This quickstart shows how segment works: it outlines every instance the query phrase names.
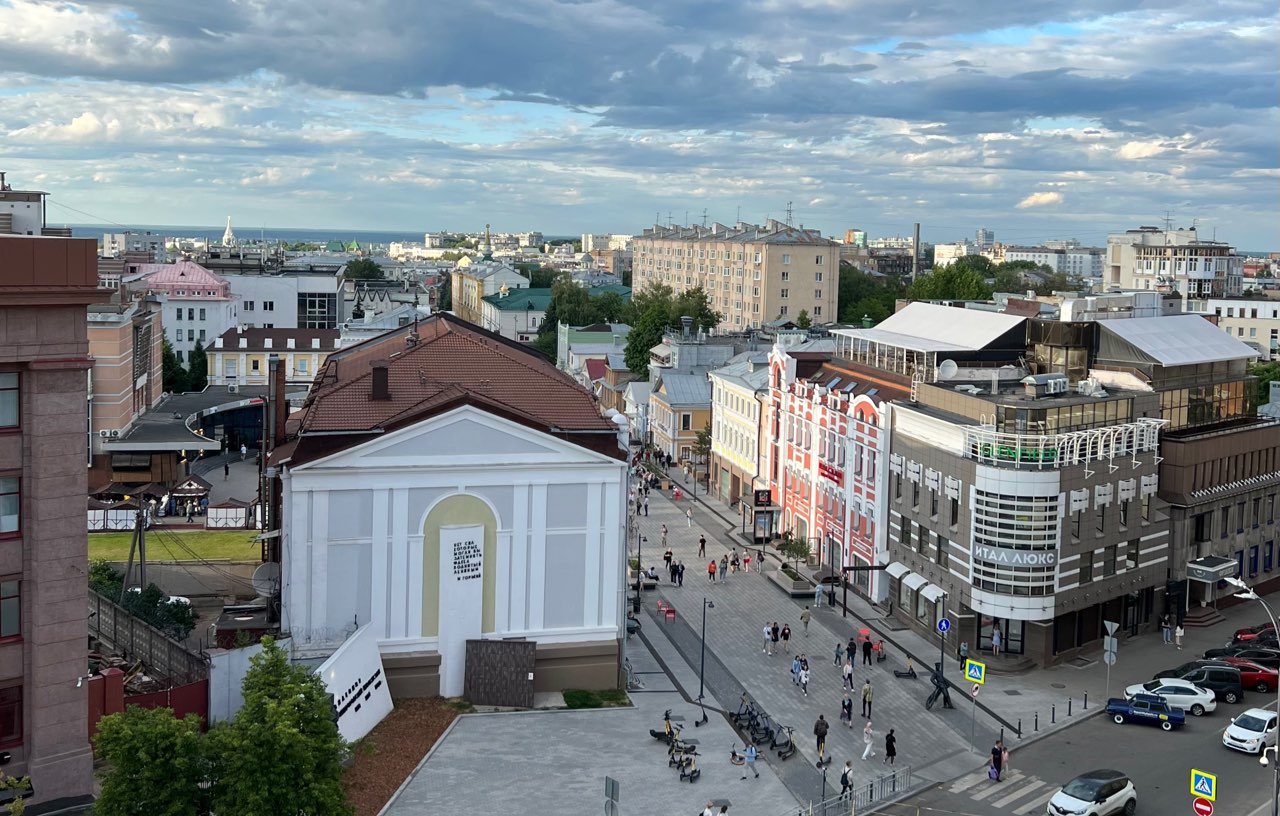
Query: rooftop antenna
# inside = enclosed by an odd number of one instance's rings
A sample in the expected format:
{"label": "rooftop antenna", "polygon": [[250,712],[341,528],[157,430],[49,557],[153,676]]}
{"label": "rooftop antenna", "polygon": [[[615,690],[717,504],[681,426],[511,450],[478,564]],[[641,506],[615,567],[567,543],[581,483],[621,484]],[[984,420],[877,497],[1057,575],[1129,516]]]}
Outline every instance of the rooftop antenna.
{"label": "rooftop antenna", "polygon": [[704,229],[707,225],[708,212],[705,207],[702,212],[702,225]]}
{"label": "rooftop antenna", "polygon": [[741,223],[741,208],[740,204],[737,208],[736,212],[735,225]]}
{"label": "rooftop antenna", "polygon": [[673,220],[671,211],[669,211],[668,214],[668,228],[669,228],[674,225],[673,224]]}
{"label": "rooftop antenna", "polygon": [[1171,220],[1172,210],[1166,210],[1164,221],[1165,227],[1166,232],[1171,229],[1172,219]]}
{"label": "rooftop antenna", "polygon": [[788,226],[793,226],[793,217],[792,202],[788,200],[786,208],[786,222]]}
{"label": "rooftop antenna", "polygon": [[688,217],[689,211],[685,210],[684,223],[684,227],[688,228]]}
{"label": "rooftop antenna", "polygon": [[661,218],[660,211],[655,211],[655,225],[661,227]]}

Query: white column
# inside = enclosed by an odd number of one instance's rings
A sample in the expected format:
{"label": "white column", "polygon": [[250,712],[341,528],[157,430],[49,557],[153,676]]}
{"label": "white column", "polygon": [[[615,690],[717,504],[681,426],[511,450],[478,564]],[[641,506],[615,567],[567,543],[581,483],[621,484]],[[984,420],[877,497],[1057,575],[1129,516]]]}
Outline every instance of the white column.
{"label": "white column", "polygon": [[405,638],[407,633],[408,603],[408,589],[409,577],[408,572],[407,509],[408,489],[395,487],[392,491],[391,510],[391,533],[389,563],[392,578],[390,582],[389,605],[389,638]]}
{"label": "white column", "polygon": [[522,631],[528,629],[528,599],[530,530],[529,523],[529,510],[531,490],[529,484],[517,484],[514,488],[514,506],[510,553],[509,582],[505,585],[499,582],[499,587],[506,586],[510,597],[508,606],[507,631]]}
{"label": "white column", "polygon": [[373,498],[371,554],[371,622],[379,637],[387,637],[389,615],[388,602],[388,588],[389,578],[388,559],[390,543],[388,537],[388,520],[389,490],[384,488],[374,489]]}
{"label": "white column", "polygon": [[338,638],[337,631],[341,624],[329,620],[327,592],[328,584],[328,559],[329,541],[328,536],[329,506],[327,489],[310,492],[311,544],[310,574],[308,578],[311,608],[308,624],[313,642],[336,643]]}
{"label": "white column", "polygon": [[282,632],[293,632],[296,644],[304,643],[308,639],[303,630],[307,625],[306,620],[309,610],[306,577],[306,564],[310,558],[305,513],[306,493],[293,493],[291,472],[286,467],[282,476],[282,497],[284,517],[287,521],[282,530],[281,549],[284,572],[282,576]]}
{"label": "white column", "polygon": [[495,581],[495,608],[494,625],[496,633],[503,634],[510,631],[509,622],[510,608],[512,601],[510,592],[505,590],[509,587],[511,580],[511,563],[510,552],[512,551],[513,535],[511,531],[498,530],[495,536],[495,547],[494,562],[485,567],[496,570]]}
{"label": "white column", "polygon": [[587,526],[585,540],[586,548],[584,570],[584,619],[581,625],[589,627],[598,626],[600,618],[601,586],[601,549],[604,540],[602,525],[606,520],[602,518],[601,483],[595,482],[587,486],[586,499],[586,510]]}
{"label": "white column", "polygon": [[532,513],[529,525],[530,538],[528,572],[528,595],[529,613],[528,630],[542,630],[544,626],[544,613],[546,538],[546,518],[547,484],[532,485]]}

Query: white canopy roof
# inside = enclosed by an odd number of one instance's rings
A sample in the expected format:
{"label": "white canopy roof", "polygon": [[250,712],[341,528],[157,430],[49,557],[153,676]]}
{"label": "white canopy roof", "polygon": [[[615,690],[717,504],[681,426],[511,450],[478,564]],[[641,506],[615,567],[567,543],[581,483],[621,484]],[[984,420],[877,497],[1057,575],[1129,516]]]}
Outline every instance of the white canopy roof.
{"label": "white canopy roof", "polygon": [[1197,314],[1178,315],[1144,318],[1135,318],[1101,321],[1099,325],[1107,332],[1128,343],[1141,353],[1163,366],[1175,366],[1254,358],[1259,356],[1258,352]]}
{"label": "white canopy roof", "polygon": [[915,590],[927,585],[927,579],[916,573],[910,573],[902,578],[902,582],[907,585],[910,589]]}
{"label": "white canopy roof", "polygon": [[[1025,321],[1025,317],[983,310],[962,308],[919,302],[913,302],[877,325],[874,329],[842,330],[837,333],[923,350],[979,350],[985,348],[996,339]],[[914,343],[905,339],[914,337]]]}

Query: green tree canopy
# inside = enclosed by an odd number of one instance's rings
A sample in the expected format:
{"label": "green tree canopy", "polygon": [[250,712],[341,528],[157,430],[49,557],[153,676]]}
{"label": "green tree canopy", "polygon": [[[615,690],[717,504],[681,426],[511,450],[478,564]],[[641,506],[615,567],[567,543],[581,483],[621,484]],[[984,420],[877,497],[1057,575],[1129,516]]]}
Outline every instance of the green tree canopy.
{"label": "green tree canopy", "polygon": [[624,358],[628,368],[632,373],[647,378],[650,358],[650,350],[662,340],[663,334],[670,324],[670,315],[667,307],[661,303],[651,303],[646,311],[640,315],[631,328],[624,351]]}
{"label": "green tree canopy", "polygon": [[167,337],[163,339],[162,352],[162,386],[165,391],[171,393],[185,393],[188,389],[188,373],[179,360],[170,342]]}
{"label": "green tree canopy", "polygon": [[241,816],[277,816],[284,813],[311,816],[343,816],[352,813],[340,782],[345,746],[337,728],[329,696],[320,678],[303,666],[292,664],[284,650],[268,637],[263,639],[264,650],[253,657],[242,685],[244,704],[231,722],[213,729],[209,735],[216,760],[217,783],[214,787],[212,811]]}
{"label": "green tree canopy", "polygon": [[[916,300],[986,300],[992,297],[992,289],[986,282],[987,273],[991,267],[991,262],[981,256],[966,256],[949,265],[933,271],[916,279],[908,288],[907,297]],[[981,271],[984,264],[980,262],[985,262],[985,271]]]}
{"label": "green tree canopy", "polygon": [[689,316],[693,317],[693,331],[699,330],[712,331],[724,319],[723,315],[712,308],[710,296],[701,286],[684,291],[674,298],[671,307],[671,328],[678,328],[681,324],[680,317]]}
{"label": "green tree canopy", "polygon": [[797,327],[806,329],[811,327],[812,322],[807,310],[801,309],[795,320],[795,323]]}
{"label": "green tree canopy", "polygon": [[352,280],[378,280],[383,279],[385,275],[381,267],[371,259],[359,258],[348,261],[343,272],[343,277]]}
{"label": "green tree canopy", "polygon": [[204,390],[208,383],[207,369],[208,363],[207,354],[202,343],[198,340],[189,357],[187,368],[188,374],[188,390],[197,392]]}
{"label": "green tree canopy", "polygon": [[100,719],[93,746],[105,762],[101,791],[92,810],[98,816],[134,816],[140,814],[159,816],[198,816],[207,812],[208,792],[200,787],[208,778],[208,759],[198,716],[190,713],[183,719],[177,719],[169,708],[146,709],[131,705],[124,711]]}
{"label": "green tree canopy", "polygon": [[1269,402],[1270,383],[1274,380],[1280,380],[1280,361],[1273,361],[1256,364],[1249,369],[1249,374],[1257,378],[1257,403],[1261,405]]}
{"label": "green tree canopy", "polygon": [[838,297],[840,322],[857,324],[865,316],[877,323],[891,315],[896,307],[896,300],[904,296],[904,288],[897,278],[877,278],[865,273],[848,263],[841,263]]}

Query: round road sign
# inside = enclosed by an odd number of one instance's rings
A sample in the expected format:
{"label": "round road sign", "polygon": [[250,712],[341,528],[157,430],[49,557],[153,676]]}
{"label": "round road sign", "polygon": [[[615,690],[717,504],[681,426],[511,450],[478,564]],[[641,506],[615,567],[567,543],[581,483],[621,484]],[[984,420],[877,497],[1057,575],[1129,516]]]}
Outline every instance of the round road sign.
{"label": "round road sign", "polygon": [[937,627],[938,631],[942,633],[946,633],[951,627],[950,619],[945,618],[941,618],[937,623]]}
{"label": "round road sign", "polygon": [[972,687],[972,691],[971,692],[972,696],[976,698],[979,694],[981,686],[975,683]]}
{"label": "round road sign", "polygon": [[1193,802],[1193,813],[1197,816],[1211,816],[1214,812],[1214,805],[1210,800],[1203,798],[1196,798]]}

